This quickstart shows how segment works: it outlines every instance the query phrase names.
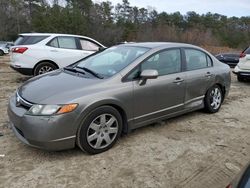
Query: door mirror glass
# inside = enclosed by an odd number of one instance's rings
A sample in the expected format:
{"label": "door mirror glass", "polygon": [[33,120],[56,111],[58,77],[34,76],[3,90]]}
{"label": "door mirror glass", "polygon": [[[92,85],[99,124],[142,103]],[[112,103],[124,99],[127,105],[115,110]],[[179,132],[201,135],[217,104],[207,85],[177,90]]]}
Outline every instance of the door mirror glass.
{"label": "door mirror glass", "polygon": [[140,75],[140,76],[143,80],[150,79],[156,79],[158,76],[159,75],[157,70],[151,69],[146,69],[148,70],[143,70],[143,71]]}
{"label": "door mirror glass", "polygon": [[98,51],[103,51],[107,48],[103,47],[100,47],[99,46]]}

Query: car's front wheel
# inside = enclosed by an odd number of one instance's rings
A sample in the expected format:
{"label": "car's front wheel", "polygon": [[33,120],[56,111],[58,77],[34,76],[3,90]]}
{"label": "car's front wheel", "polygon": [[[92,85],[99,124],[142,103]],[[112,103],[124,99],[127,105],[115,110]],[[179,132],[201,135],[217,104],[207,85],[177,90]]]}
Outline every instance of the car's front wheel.
{"label": "car's front wheel", "polygon": [[0,56],[3,56],[4,54],[4,53],[1,49],[0,51]]}
{"label": "car's front wheel", "polygon": [[93,111],[86,117],[77,133],[77,145],[84,151],[91,154],[97,154],[105,151],[109,149],[115,144],[121,133],[122,129],[122,118],[119,112],[114,108],[110,106],[103,106],[98,108]]}
{"label": "car's front wheel", "polygon": [[205,96],[204,102],[205,106],[205,110],[210,113],[214,113],[218,112],[221,106],[223,99],[223,94],[221,89],[218,85],[214,85],[216,86],[211,87],[207,92]]}
{"label": "car's front wheel", "polygon": [[53,64],[49,62],[43,62],[39,64],[35,67],[34,72],[34,74],[35,76],[49,72],[54,70],[58,68]]}

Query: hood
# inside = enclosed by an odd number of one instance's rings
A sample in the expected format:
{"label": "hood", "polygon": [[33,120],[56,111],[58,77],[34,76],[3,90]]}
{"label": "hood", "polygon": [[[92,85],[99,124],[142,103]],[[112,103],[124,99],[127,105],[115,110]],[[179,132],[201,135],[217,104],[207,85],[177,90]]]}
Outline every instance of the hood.
{"label": "hood", "polygon": [[91,78],[86,78],[73,73],[67,73],[62,70],[59,70],[39,76],[35,77],[29,80],[22,85],[18,90],[19,95],[26,100],[32,103],[41,104],[65,104],[79,97],[89,94],[98,88],[100,91],[100,86],[96,87],[98,85],[104,85],[100,83],[102,83],[106,80]]}

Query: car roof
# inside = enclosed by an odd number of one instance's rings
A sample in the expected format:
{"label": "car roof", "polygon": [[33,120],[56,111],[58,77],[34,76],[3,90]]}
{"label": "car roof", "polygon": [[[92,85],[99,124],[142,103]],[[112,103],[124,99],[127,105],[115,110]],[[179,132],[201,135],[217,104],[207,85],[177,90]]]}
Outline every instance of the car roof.
{"label": "car roof", "polygon": [[103,47],[105,47],[104,45],[92,38],[86,36],[78,35],[69,34],[53,33],[22,33],[18,35],[21,36],[50,36],[54,37],[61,36],[78,37],[88,39],[92,41],[96,41],[95,42]]}
{"label": "car roof", "polygon": [[68,34],[54,33],[22,33],[18,35],[29,36],[49,36],[47,35],[54,36],[71,36],[84,37],[88,38],[89,37],[78,35]]}
{"label": "car roof", "polygon": [[137,43],[130,43],[122,44],[120,45],[127,46],[142,47],[151,48],[166,47],[166,48],[177,47],[184,47],[199,48],[198,46],[193,45],[184,43],[168,42],[141,42]]}

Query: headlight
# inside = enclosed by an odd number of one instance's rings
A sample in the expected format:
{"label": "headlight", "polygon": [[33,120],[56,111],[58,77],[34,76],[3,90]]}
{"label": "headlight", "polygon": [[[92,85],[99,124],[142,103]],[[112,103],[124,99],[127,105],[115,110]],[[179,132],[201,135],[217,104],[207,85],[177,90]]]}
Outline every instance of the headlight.
{"label": "headlight", "polygon": [[49,115],[61,114],[71,112],[76,109],[76,107],[79,105],[75,104],[58,105],[41,105],[35,104],[37,105],[33,105],[27,112],[28,115],[48,116]]}

